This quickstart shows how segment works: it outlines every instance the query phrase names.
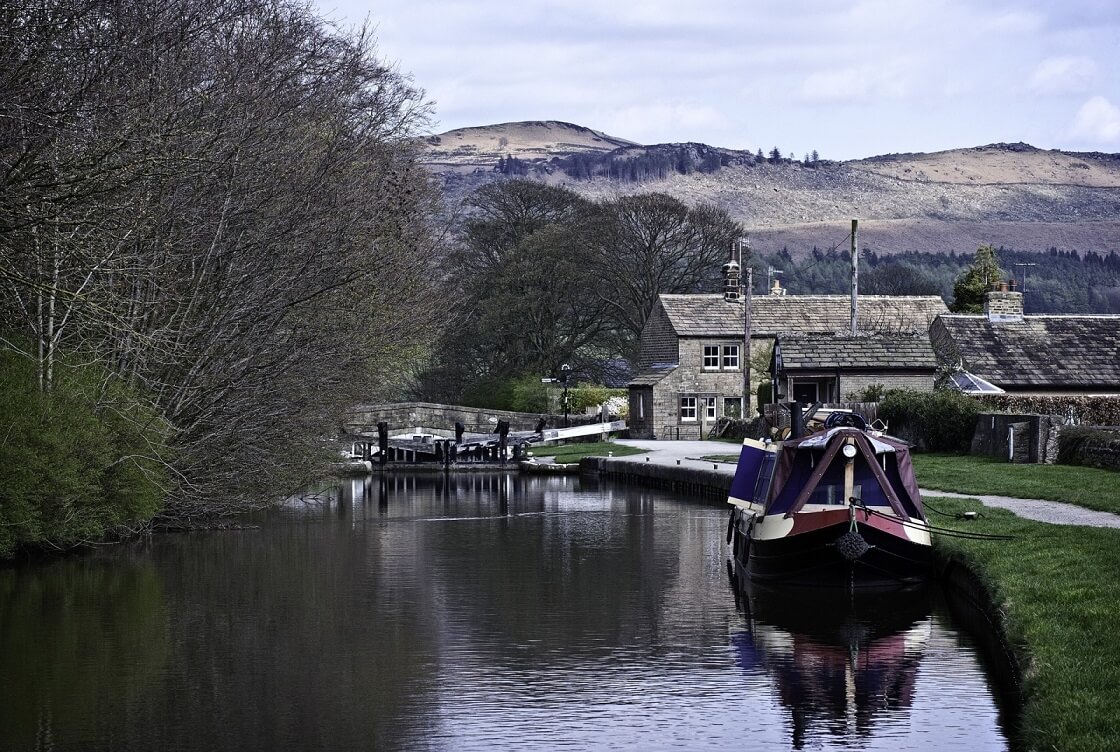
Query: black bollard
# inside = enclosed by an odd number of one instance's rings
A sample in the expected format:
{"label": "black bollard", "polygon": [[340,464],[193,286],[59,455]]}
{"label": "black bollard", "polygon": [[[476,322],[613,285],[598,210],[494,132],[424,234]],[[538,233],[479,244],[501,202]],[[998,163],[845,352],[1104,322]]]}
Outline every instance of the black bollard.
{"label": "black bollard", "polygon": [[506,464],[506,456],[507,442],[510,425],[508,421],[498,420],[497,429],[499,435],[498,456],[499,461],[502,465]]}
{"label": "black bollard", "polygon": [[388,424],[385,422],[379,422],[377,425],[378,435],[379,457],[379,464],[383,466],[388,462]]}

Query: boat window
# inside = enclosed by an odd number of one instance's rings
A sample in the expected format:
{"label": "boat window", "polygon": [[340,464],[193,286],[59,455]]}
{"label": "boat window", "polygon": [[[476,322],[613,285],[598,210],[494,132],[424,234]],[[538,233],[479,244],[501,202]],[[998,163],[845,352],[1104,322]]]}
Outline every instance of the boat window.
{"label": "boat window", "polygon": [[759,472],[754,491],[753,499],[760,503],[765,504],[768,498],[775,466],[777,454],[773,452],[767,452],[761,463]]}
{"label": "boat window", "polygon": [[[836,505],[846,505],[848,501],[844,494],[844,488],[843,484],[832,484],[826,485],[821,483],[814,491],[806,503],[811,504]],[[862,485],[856,484],[853,488],[853,496],[858,499],[862,499]]]}

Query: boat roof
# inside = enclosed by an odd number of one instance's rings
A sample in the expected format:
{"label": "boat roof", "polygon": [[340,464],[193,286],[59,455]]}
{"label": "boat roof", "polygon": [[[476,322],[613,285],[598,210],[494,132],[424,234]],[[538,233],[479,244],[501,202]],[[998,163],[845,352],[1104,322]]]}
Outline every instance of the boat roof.
{"label": "boat roof", "polygon": [[[879,487],[895,513],[900,517],[915,516],[924,520],[925,515],[916,479],[913,472],[908,444],[895,438],[882,435],[873,437],[869,432],[853,427],[836,427],[811,434],[807,436],[783,442],[778,458],[767,504],[767,513],[773,513],[773,506],[787,485],[792,483],[799,491],[786,510],[786,517],[793,516],[802,508],[821,480],[827,468],[839,454],[838,450],[846,439],[852,439]],[[812,451],[823,450],[824,454],[808,474],[804,467],[800,470],[795,469],[795,457],[802,448]],[[895,456],[894,468],[896,472],[890,478],[874,458],[889,452]]]}
{"label": "boat roof", "polygon": [[[798,448],[817,449],[823,449],[834,437],[837,433],[845,431],[845,427],[835,427],[803,437],[799,440],[787,441],[783,444],[787,447],[793,446]],[[877,455],[885,453],[892,453],[898,451],[900,442],[896,440],[889,443],[870,433],[864,433]]]}

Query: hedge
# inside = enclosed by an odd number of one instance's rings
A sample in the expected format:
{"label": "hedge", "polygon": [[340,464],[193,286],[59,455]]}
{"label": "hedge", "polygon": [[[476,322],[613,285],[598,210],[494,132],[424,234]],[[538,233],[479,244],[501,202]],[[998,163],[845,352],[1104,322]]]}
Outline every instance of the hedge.
{"label": "hedge", "polygon": [[920,451],[968,453],[977,416],[983,409],[978,401],[953,390],[938,390],[931,392],[923,392],[897,389],[887,391],[879,404],[878,417],[887,422],[890,433],[910,442]]}

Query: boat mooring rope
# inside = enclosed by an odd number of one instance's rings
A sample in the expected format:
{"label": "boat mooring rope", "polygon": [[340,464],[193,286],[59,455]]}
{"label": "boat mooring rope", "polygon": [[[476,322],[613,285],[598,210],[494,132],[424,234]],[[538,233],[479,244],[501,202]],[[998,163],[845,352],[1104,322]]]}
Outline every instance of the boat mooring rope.
{"label": "boat mooring rope", "polygon": [[959,530],[935,526],[927,522],[921,524],[877,511],[861,504],[860,508],[870,515],[875,515],[916,529],[949,537],[973,540],[987,540],[991,541],[1002,540],[1014,540],[1016,536],[991,534]]}

